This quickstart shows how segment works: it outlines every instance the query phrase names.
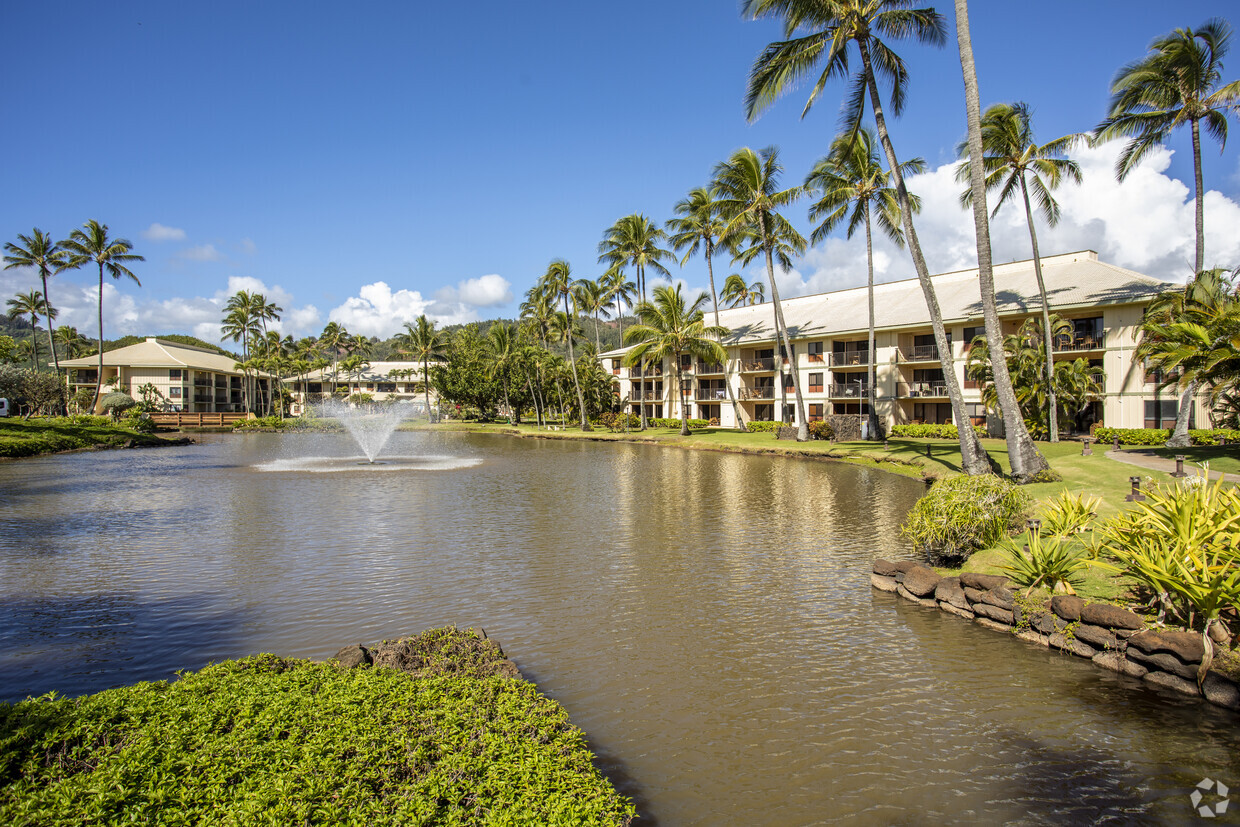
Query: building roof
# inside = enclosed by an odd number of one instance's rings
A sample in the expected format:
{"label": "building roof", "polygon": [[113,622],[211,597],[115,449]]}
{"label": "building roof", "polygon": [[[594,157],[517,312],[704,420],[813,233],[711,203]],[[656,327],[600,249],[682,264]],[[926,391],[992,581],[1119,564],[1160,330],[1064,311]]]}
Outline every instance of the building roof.
{"label": "building roof", "polygon": [[[152,337],[148,337],[142,342],[103,353],[103,365],[115,367],[135,367],[186,368],[236,374],[240,372],[236,366],[237,359],[204,348],[172,342]],[[86,357],[60,361],[61,367],[82,368],[97,367],[99,358],[97,354]]]}
{"label": "building roof", "polygon": [[[1043,275],[1052,311],[1146,302],[1174,285],[1099,260],[1096,252],[1089,250],[1042,258]],[[835,337],[866,333],[868,326],[867,287],[861,287],[782,300],[782,306],[790,338]],[[875,284],[875,325],[878,330],[930,326],[929,312],[918,278]],[[982,319],[977,268],[931,275],[944,322],[952,324]],[[1032,259],[994,265],[996,300],[1000,315],[1033,313],[1041,307]],[[732,331],[722,342],[727,345],[774,341],[774,306],[765,303],[720,310],[720,324]],[[618,356],[629,349],[621,347],[602,356]]]}
{"label": "building roof", "polygon": [[[375,361],[369,363],[368,367],[358,376],[346,372],[338,367],[338,380],[371,382],[380,381],[394,381],[390,374],[394,371],[414,370],[410,378],[420,382],[421,377],[422,363],[413,361]],[[331,367],[307,373],[307,381],[330,379],[332,372]],[[286,377],[286,381],[299,381],[299,376]],[[433,367],[441,362],[432,359],[429,364]]]}

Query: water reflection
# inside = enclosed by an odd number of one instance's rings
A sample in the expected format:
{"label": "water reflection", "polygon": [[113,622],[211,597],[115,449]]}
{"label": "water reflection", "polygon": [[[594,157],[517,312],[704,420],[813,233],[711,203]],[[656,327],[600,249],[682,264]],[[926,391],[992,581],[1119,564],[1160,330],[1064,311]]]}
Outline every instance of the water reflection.
{"label": "water reflection", "polygon": [[426,473],[261,473],[254,468],[304,457],[348,458],[357,452],[346,436],[228,436],[183,449],[71,455],[0,465],[0,698],[53,689],[75,694],[259,650],[324,658],[346,642],[373,641],[448,623],[482,626],[505,645],[527,675],[568,708],[618,785],[637,800],[649,824],[797,824],[856,819],[864,823],[1133,821],[1184,818],[1188,789],[1206,774],[1240,788],[1235,716],[1196,704],[1170,704],[1110,673],[868,590],[868,562],[899,548],[898,522],[924,488],[921,482],[829,463],[716,453],[477,436],[397,433],[387,451],[396,456],[454,456],[476,465]]}

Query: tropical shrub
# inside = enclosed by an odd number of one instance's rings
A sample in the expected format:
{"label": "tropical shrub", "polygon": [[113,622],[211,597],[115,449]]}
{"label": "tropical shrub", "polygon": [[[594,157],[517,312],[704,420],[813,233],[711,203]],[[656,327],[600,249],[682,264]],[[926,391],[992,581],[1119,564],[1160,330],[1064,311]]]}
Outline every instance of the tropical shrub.
{"label": "tropical shrub", "polygon": [[640,428],[640,418],[637,414],[604,412],[593,422],[595,426],[607,428],[610,432],[622,432],[626,430],[635,430]]}
{"label": "tropical shrub", "polygon": [[[1161,446],[1170,438],[1172,431],[1168,429],[1127,429],[1100,427],[1095,430],[1095,437],[1100,444],[1111,444],[1118,435],[1121,445]],[[1189,434],[1193,445],[1202,446],[1216,445],[1221,437],[1229,443],[1240,443],[1240,430],[1221,428],[1212,430],[1200,429],[1189,430]]]}
{"label": "tropical shrub", "polygon": [[[678,418],[649,418],[648,416],[647,421],[649,427],[673,429],[679,429],[682,421]],[[692,418],[687,421],[690,428],[704,428],[708,424],[706,419]]]}
{"label": "tropical shrub", "polygon": [[118,391],[114,391],[105,395],[100,403],[101,409],[115,420],[119,418],[120,414],[134,407],[139,403],[127,394]]}
{"label": "tropical shrub", "polygon": [[913,507],[901,528],[901,532],[932,565],[957,566],[978,550],[991,547],[1020,531],[1029,512],[1031,500],[1026,492],[1012,483],[996,476],[958,476],[938,481]]}
{"label": "tropical shrub", "polygon": [[1087,530],[1101,503],[1101,498],[1083,494],[1077,497],[1065,490],[1045,507],[1040,515],[1042,522],[1040,533],[1046,536],[1071,538]]}
{"label": "tropical shrub", "polygon": [[124,427],[139,433],[152,433],[156,430],[156,426],[153,420],[148,416],[143,414],[141,410],[141,404],[129,409],[124,416],[118,422]]}
{"label": "tropical shrub", "polygon": [[808,423],[808,430],[811,438],[819,440],[832,440],[835,435],[834,429],[825,421],[820,420]]}
{"label": "tropical shrub", "polygon": [[58,376],[52,372],[0,365],[0,397],[9,398],[14,410],[26,414],[47,413],[52,411],[62,403],[64,387]]}
{"label": "tropical shrub", "polygon": [[1090,563],[1088,549],[1076,542],[1058,535],[1044,535],[1028,531],[1021,539],[1003,541],[1001,547],[1006,554],[1006,561],[999,566],[1016,584],[1027,587],[1026,595],[1039,586],[1046,587],[1057,593],[1075,594],[1074,586],[1080,585],[1082,572]]}
{"label": "tropical shrub", "polygon": [[[948,439],[959,439],[959,434],[957,426],[952,424],[899,424],[891,427],[890,437],[913,438]],[[986,436],[985,429],[977,426],[973,426],[976,433],[980,436]]]}
{"label": "tropical shrub", "polygon": [[771,421],[750,421],[746,426],[748,431],[754,433],[775,432],[783,423]]}
{"label": "tropical shrub", "polygon": [[47,695],[0,708],[0,824],[453,824],[510,823],[627,825],[636,811],[594,768],[583,734],[571,725],[563,708],[525,680],[503,677],[479,677],[463,672],[420,677],[390,668],[341,669],[331,664],[262,655],[213,665],[172,682],[143,683],[74,699]]}

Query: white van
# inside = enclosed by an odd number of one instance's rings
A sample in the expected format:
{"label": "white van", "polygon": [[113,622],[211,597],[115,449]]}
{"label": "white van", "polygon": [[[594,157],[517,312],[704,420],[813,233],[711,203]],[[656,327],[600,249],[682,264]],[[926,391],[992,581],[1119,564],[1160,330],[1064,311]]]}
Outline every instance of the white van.
{"label": "white van", "polygon": [[8,398],[0,398],[0,417],[6,417],[10,416],[10,406]]}

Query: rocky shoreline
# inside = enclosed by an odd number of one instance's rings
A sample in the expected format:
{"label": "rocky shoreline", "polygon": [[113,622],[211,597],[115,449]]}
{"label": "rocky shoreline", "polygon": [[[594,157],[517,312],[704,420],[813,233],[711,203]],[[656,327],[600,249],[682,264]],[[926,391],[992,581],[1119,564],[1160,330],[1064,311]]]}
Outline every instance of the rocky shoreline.
{"label": "rocky shoreline", "polygon": [[1194,697],[1240,712],[1240,686],[1229,677],[1211,669],[1199,689],[1196,678],[1205,650],[1200,633],[1148,628],[1144,618],[1124,608],[1106,603],[1089,603],[1075,595],[1056,595],[1047,600],[1025,599],[1012,590],[1007,577],[966,572],[956,577],[944,577],[916,560],[891,561],[879,557],[873,564],[870,579],[873,589],[894,594],[917,605],[937,609],[1033,645],[1040,645],[1093,661],[1095,665],[1186,696]]}

